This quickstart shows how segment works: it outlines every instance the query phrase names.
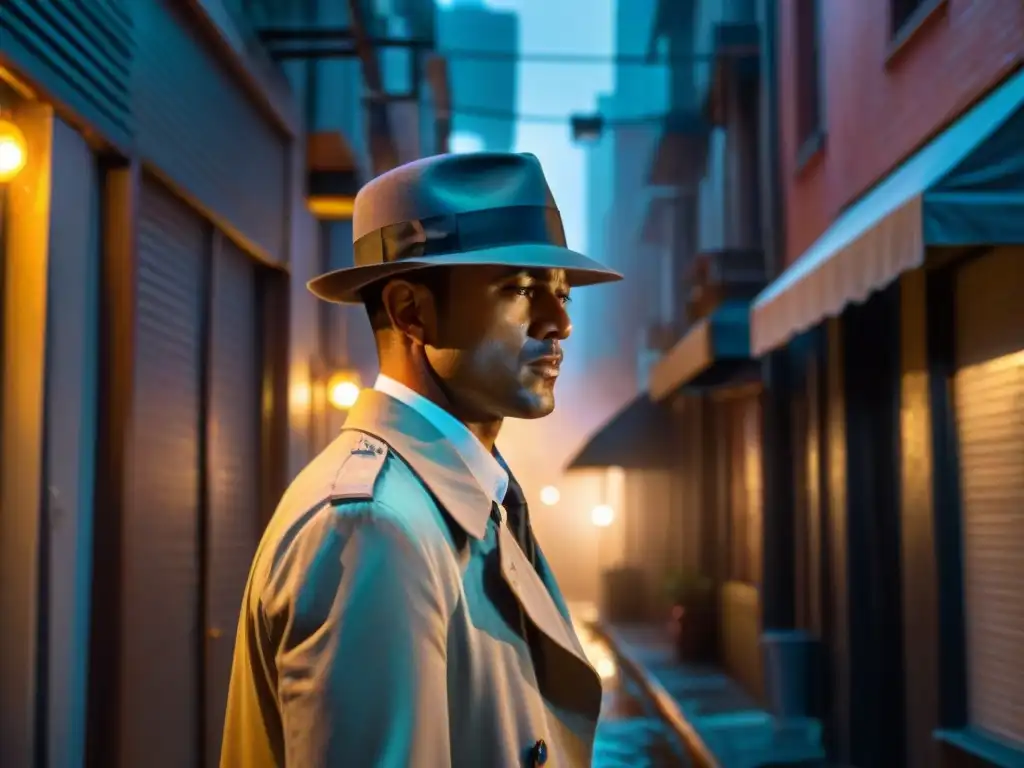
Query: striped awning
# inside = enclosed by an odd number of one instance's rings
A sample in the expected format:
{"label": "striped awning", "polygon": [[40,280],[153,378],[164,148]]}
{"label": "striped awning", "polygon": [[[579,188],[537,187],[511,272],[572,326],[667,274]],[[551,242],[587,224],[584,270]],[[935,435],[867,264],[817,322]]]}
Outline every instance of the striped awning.
{"label": "striped awning", "polygon": [[848,304],[865,301],[872,293],[887,286],[903,272],[923,265],[927,246],[964,246],[1024,243],[1024,101],[1024,71],[1019,70],[853,205],[795,262],[756,298],[751,311],[751,345],[753,354],[761,356],[828,317],[839,315]]}

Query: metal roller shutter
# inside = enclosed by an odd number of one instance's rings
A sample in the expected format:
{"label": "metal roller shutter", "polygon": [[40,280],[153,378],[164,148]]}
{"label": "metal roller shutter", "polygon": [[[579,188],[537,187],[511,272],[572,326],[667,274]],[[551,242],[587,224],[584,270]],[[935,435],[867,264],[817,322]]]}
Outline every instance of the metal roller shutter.
{"label": "metal roller shutter", "polygon": [[126,768],[179,768],[198,765],[198,548],[201,440],[202,345],[203,285],[210,231],[200,216],[150,178],[145,180],[141,192],[138,248],[134,391],[123,526],[123,595],[120,745],[116,764]]}
{"label": "metal roller shutter", "polygon": [[973,726],[1024,745],[1024,530],[1024,303],[1024,249],[1003,249],[969,263],[958,273],[956,286],[957,366],[954,388],[960,454],[963,519],[964,583],[969,717]]}
{"label": "metal roller shutter", "polygon": [[760,548],[762,517],[761,458],[761,406],[758,394],[742,396],[729,402],[726,426],[729,449],[729,496],[731,544],[730,580],[748,583],[759,583],[761,576]]}
{"label": "metal roller shutter", "polygon": [[250,257],[225,239],[215,254],[213,265],[208,414],[209,456],[206,599],[207,652],[206,687],[208,767],[218,765],[236,627],[247,575],[261,534],[259,489],[261,360],[259,330],[260,311],[257,266]]}

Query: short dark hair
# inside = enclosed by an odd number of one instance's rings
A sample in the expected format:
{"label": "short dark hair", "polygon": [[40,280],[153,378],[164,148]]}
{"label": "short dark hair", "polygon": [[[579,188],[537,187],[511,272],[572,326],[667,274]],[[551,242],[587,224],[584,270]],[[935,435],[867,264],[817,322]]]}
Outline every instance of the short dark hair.
{"label": "short dark hair", "polygon": [[413,284],[426,287],[433,295],[438,303],[442,304],[447,301],[450,273],[450,267],[430,267],[383,279],[370,284],[359,292],[372,328],[374,332],[391,328],[390,319],[384,306],[383,297],[384,289],[389,282],[400,279]]}

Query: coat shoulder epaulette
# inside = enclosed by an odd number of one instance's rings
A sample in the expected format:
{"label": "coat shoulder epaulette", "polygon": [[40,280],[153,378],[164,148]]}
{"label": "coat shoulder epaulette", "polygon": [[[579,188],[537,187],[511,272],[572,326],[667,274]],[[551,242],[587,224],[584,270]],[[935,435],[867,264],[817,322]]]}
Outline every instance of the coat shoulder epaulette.
{"label": "coat shoulder epaulette", "polygon": [[330,504],[335,505],[347,501],[373,499],[376,482],[382,471],[388,455],[388,445],[375,437],[361,432],[351,431],[351,447],[344,456],[334,478],[330,491]]}

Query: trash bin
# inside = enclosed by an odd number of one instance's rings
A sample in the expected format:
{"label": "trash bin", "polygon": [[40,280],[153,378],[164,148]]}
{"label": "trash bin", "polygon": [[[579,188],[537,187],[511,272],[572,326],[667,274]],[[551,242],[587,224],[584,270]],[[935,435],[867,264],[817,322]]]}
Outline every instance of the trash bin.
{"label": "trash bin", "polygon": [[765,693],[770,711],[778,719],[804,718],[813,716],[814,693],[812,687],[818,677],[814,671],[817,640],[802,630],[776,630],[764,632],[761,639],[763,653]]}
{"label": "trash bin", "polygon": [[603,589],[601,612],[603,620],[613,623],[624,623],[641,622],[646,619],[646,593],[644,575],[641,570],[629,567],[618,567],[602,573]]}

